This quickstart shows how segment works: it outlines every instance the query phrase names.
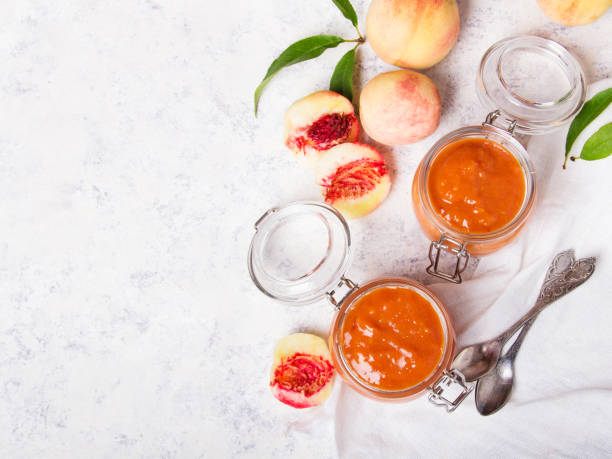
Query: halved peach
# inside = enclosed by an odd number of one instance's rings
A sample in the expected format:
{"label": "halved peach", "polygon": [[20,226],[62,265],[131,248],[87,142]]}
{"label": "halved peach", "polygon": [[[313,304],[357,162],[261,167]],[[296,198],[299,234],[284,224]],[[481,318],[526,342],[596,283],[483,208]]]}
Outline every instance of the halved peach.
{"label": "halved peach", "polygon": [[340,211],[348,218],[359,218],[368,214],[377,208],[387,196],[390,190],[391,182],[383,156],[375,149],[367,145],[359,143],[345,143],[331,148],[319,160],[315,166],[315,173],[317,181],[323,188],[323,194],[326,202]]}
{"label": "halved peach", "polygon": [[317,159],[323,152],[336,145],[357,140],[359,133],[359,124],[354,112],[354,108],[351,102],[345,97],[332,91],[326,90],[313,93],[297,101],[289,107],[285,115],[285,123],[284,138],[285,144],[298,158],[302,159],[305,165],[312,166]]}
{"label": "halved peach", "polygon": [[334,368],[331,360],[331,356],[326,341],[315,335],[304,333],[295,333],[279,340],[276,344],[274,350],[274,359],[272,367],[270,384],[273,395],[282,402],[296,408],[305,408],[319,405],[329,397],[333,386]]}

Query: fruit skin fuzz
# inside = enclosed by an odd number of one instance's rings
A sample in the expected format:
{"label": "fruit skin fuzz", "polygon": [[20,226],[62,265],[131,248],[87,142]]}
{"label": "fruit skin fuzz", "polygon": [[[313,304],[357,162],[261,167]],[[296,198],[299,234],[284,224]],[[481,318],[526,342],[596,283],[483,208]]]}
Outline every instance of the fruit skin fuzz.
{"label": "fruit skin fuzz", "polygon": [[453,47],[458,37],[460,26],[459,10],[456,0],[372,0],[369,7],[366,20],[366,35],[372,48],[379,58],[388,63],[402,68],[419,69],[425,69],[433,66],[443,59]]}
{"label": "fruit skin fuzz", "polygon": [[280,339],[276,344],[274,350],[274,359],[270,375],[270,387],[273,395],[280,401],[295,408],[306,408],[319,405],[328,398],[332,391],[335,372],[331,357],[326,341],[315,335],[304,333],[295,333]]}
{"label": "fruit skin fuzz", "polygon": [[426,76],[420,73],[408,70],[398,70],[379,74],[368,82],[360,94],[360,113],[363,129],[373,139],[383,144],[394,146],[413,143],[425,138],[433,133],[438,127],[441,111],[441,101],[438,90],[434,82]]}
{"label": "fruit skin fuzz", "polygon": [[568,26],[576,26],[585,25],[593,22],[603,15],[612,5],[612,0],[537,0],[538,5],[544,14],[551,20],[560,24]]}
{"label": "fruit skin fuzz", "polygon": [[354,108],[351,102],[343,96],[332,91],[326,90],[316,92],[298,100],[287,109],[285,116],[284,143],[305,166],[311,167],[325,151],[334,146],[346,142],[352,142],[358,139],[359,131],[359,123],[354,113]]}

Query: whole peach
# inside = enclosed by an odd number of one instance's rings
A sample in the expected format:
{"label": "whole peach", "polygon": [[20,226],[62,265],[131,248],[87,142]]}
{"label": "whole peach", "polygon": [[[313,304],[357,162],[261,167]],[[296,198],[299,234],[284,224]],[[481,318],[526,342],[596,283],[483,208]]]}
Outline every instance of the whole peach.
{"label": "whole peach", "polygon": [[441,101],[436,85],[426,76],[417,72],[408,70],[399,70],[380,74],[368,82],[361,92],[360,99],[360,113],[362,125],[367,134],[375,140],[386,145],[401,145],[415,142],[428,136],[434,132],[438,126],[441,109]]}
{"label": "whole peach", "polygon": [[594,21],[604,14],[609,7],[612,6],[612,0],[537,0],[538,4],[545,15],[549,17],[552,21],[569,26],[574,26],[588,24]]}
{"label": "whole peach", "polygon": [[406,68],[424,69],[435,65],[447,55],[457,40],[460,22],[456,0],[373,0],[368,10],[366,22],[366,35],[376,54],[384,61],[393,65]]}

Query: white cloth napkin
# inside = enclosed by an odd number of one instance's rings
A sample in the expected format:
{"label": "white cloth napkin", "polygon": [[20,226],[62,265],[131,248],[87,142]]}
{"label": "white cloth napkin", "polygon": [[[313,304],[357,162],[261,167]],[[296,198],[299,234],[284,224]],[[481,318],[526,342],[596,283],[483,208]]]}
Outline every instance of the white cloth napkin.
{"label": "white cloth napkin", "polygon": [[[548,266],[554,255],[565,249],[574,248],[577,257],[596,256],[596,271],[590,280],[546,309],[537,320],[524,341],[516,362],[516,381],[510,401],[501,411],[488,417],[478,415],[472,394],[452,415],[429,404],[425,397],[409,403],[390,404],[371,401],[357,394],[344,384],[338,385],[335,412],[335,432],[339,457],[514,457],[539,456],[602,457],[612,454],[612,315],[612,157],[594,162],[578,161],[561,170],[567,127],[552,134],[529,138],[528,149],[536,167],[538,195],[535,211],[528,225],[516,241],[498,253],[482,258],[472,278],[461,285],[435,284],[430,286],[447,304],[455,321],[459,348],[494,336],[516,320],[533,305]],[[604,80],[591,86],[587,98],[602,89],[612,86],[612,80]],[[601,115],[612,121],[612,106]]]}

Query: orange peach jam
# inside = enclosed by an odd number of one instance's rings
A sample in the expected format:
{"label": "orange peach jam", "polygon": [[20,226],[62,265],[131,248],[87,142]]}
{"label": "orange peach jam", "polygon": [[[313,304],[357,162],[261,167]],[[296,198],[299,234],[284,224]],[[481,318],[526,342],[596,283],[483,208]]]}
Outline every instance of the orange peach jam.
{"label": "orange peach jam", "polygon": [[474,234],[481,234],[493,232],[502,228],[512,221],[521,208],[524,200],[526,187],[523,171],[517,159],[505,148],[496,142],[481,138],[468,138],[451,143],[442,150],[433,161],[426,185],[430,201],[434,211],[441,217],[446,220],[451,227],[462,232]]}
{"label": "orange peach jam", "polygon": [[348,312],[343,322],[341,341],[342,350],[347,363],[358,376],[367,384],[382,390],[394,391],[406,389],[415,386],[429,377],[440,362],[445,343],[445,337],[439,316],[427,298],[411,288],[395,286],[385,286],[376,288],[359,298]]}

